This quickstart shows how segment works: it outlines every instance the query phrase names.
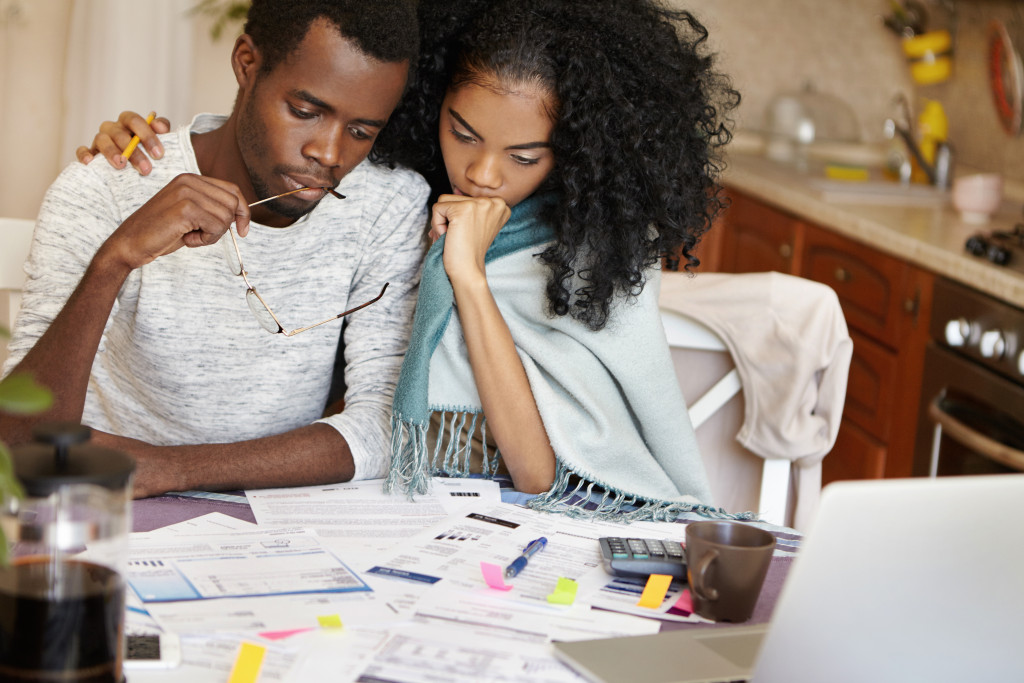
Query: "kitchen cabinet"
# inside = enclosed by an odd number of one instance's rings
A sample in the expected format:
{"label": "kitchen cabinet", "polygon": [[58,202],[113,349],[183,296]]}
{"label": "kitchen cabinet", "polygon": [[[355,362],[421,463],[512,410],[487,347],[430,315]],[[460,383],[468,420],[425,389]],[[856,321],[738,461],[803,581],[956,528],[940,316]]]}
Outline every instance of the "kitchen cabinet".
{"label": "kitchen cabinet", "polygon": [[731,204],[697,249],[702,262],[699,269],[727,272],[755,272],[773,270],[811,279],[829,285],[837,293],[854,345],[843,417],[836,444],[823,463],[823,484],[835,480],[911,476],[916,425],[934,277],[930,272],[776,208],[750,196],[730,190]]}

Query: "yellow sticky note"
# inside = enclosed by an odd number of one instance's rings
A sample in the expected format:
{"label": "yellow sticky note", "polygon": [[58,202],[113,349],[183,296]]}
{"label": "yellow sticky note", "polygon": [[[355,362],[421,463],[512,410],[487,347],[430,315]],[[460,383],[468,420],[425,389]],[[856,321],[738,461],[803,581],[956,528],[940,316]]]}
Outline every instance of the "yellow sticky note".
{"label": "yellow sticky note", "polygon": [[573,604],[577,593],[578,585],[576,581],[564,577],[560,577],[557,582],[556,588],[547,598],[548,603],[569,605]]}
{"label": "yellow sticky note", "polygon": [[243,642],[240,648],[227,683],[256,683],[266,651],[265,647],[253,643]]}
{"label": "yellow sticky note", "polygon": [[343,625],[339,615],[328,615],[318,616],[318,622],[321,628],[343,628]]}
{"label": "yellow sticky note", "polygon": [[640,599],[637,605],[642,607],[655,608],[660,607],[664,599],[673,578],[669,575],[651,574],[643,591]]}

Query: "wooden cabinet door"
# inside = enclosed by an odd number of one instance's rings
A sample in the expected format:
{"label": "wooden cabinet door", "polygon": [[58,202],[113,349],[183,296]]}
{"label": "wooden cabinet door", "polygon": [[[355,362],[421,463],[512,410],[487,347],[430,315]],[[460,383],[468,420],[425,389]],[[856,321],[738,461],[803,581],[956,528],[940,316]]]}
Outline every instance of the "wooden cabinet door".
{"label": "wooden cabinet door", "polygon": [[845,418],[842,423],[833,449],[822,461],[822,486],[837,480],[880,478],[884,476],[887,453],[886,445],[878,441]]}
{"label": "wooden cabinet door", "polygon": [[725,212],[721,227],[721,243],[720,264],[723,271],[737,273],[775,271],[794,275],[798,274],[802,237],[802,225],[797,219],[757,201],[734,193],[730,194],[731,204]]}
{"label": "wooden cabinet door", "polygon": [[897,375],[897,360],[893,353],[851,328],[850,333],[853,344],[853,355],[850,366],[843,414],[844,420],[853,423],[882,443],[888,442],[893,412]]}
{"label": "wooden cabinet door", "polygon": [[840,300],[848,325],[863,332],[891,348],[897,347],[902,333],[902,324],[908,303],[902,296],[910,265],[842,236],[814,226],[808,226],[801,272],[803,276],[828,285],[834,289]]}
{"label": "wooden cabinet door", "polygon": [[757,199],[730,190],[731,205],[713,231],[718,231],[707,247],[722,272],[760,272],[773,270],[806,278],[830,285],[839,298],[854,345],[843,418],[836,444],[823,463],[823,480],[911,476],[916,425],[934,275],[831,230],[804,222]]}

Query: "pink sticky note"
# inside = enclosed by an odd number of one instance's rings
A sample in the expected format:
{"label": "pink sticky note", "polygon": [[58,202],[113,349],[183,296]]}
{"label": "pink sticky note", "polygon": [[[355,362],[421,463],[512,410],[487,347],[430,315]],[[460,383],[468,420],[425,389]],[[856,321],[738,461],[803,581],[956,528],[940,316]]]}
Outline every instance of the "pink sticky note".
{"label": "pink sticky note", "polygon": [[298,634],[314,630],[313,628],[299,628],[290,630],[272,631],[262,632],[258,634],[261,637],[270,640],[282,640]]}
{"label": "pink sticky note", "polygon": [[504,569],[498,565],[481,561],[480,565],[482,573],[487,584],[492,588],[506,591],[511,590],[513,586],[505,583],[504,578]]}
{"label": "pink sticky note", "polygon": [[684,589],[676,603],[674,604],[672,609],[678,609],[692,614],[694,610],[692,602],[692,596],[689,589]]}

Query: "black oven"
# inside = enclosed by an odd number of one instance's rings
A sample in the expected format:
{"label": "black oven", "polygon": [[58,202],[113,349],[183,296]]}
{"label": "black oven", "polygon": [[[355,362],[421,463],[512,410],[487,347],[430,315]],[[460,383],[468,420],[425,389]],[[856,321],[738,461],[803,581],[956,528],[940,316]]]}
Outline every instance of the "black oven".
{"label": "black oven", "polygon": [[929,344],[926,350],[923,386],[914,458],[914,474],[923,476],[1004,473],[1024,471],[1024,311],[957,283],[940,278],[936,282]]}

